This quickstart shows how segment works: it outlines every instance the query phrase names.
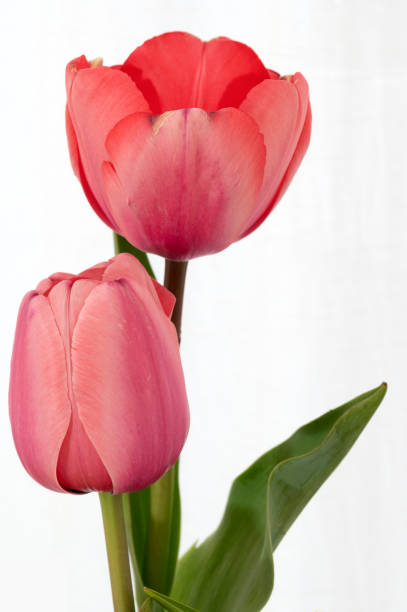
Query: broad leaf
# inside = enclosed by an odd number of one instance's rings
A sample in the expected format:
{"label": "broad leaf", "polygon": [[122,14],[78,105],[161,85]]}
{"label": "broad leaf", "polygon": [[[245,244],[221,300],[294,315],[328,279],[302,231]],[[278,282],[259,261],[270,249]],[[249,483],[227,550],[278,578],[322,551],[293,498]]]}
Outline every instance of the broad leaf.
{"label": "broad leaf", "polygon": [[198,612],[197,610],[191,607],[184,604],[178,602],[169,597],[159,593],[151,589],[145,588],[145,591],[149,597],[157,602],[163,606],[166,611],[171,612]]}
{"label": "broad leaf", "polygon": [[264,455],[234,481],[223,518],[217,530],[199,546],[192,547],[179,562],[171,595],[176,599],[198,608],[203,612],[256,612],[263,608],[273,589],[273,552],[291,525],[311,498],[348,452],[381,402],[386,392],[386,384],[362,395],[302,427],[290,438]]}

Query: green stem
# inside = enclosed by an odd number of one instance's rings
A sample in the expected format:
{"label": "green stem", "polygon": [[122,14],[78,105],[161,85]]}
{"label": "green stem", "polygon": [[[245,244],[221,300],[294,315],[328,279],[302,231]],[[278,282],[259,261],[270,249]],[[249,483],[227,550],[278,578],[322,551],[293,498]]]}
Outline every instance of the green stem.
{"label": "green stem", "polygon": [[[176,562],[178,556],[180,532],[180,506],[178,482],[178,464],[176,464],[159,480],[150,487],[150,507],[145,577],[146,585],[167,595],[170,591],[174,575]],[[187,262],[179,262],[166,260],[164,285],[174,294],[177,300],[173,311],[172,320],[176,328],[179,341],[181,337],[181,324],[184,289],[187,267]]]}
{"label": "green stem", "polygon": [[127,543],[123,514],[122,499],[122,495],[113,495],[109,493],[99,493],[106,543],[112,593],[115,612],[135,612]]}

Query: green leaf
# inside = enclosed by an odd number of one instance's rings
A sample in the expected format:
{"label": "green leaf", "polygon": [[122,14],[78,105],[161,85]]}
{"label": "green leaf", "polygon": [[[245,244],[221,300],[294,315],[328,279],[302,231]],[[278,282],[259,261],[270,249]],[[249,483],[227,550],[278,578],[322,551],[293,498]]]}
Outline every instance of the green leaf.
{"label": "green leaf", "polygon": [[179,488],[178,465],[178,460],[175,465],[167,471],[161,479],[152,484],[150,488],[151,504],[143,577],[145,585],[167,595],[171,590],[178,558],[180,536],[181,508]]}
{"label": "green leaf", "polygon": [[144,584],[146,549],[149,521],[150,499],[150,487],[133,493],[123,494],[122,498],[127,538],[133,569],[135,581],[136,594],[136,598],[139,605],[145,600],[146,596],[144,589]]}
{"label": "green leaf", "polygon": [[196,609],[186,605],[178,602],[174,600],[169,597],[159,593],[149,588],[144,588],[148,596],[163,606],[167,610],[170,612],[199,612]]}
{"label": "green leaf", "polygon": [[149,598],[147,599],[146,599],[140,609],[140,612],[153,612],[153,606],[152,608],[153,602],[153,600]]}
{"label": "green leaf", "polygon": [[145,252],[138,249],[128,242],[125,238],[118,234],[114,232],[114,246],[116,254],[123,253],[129,253],[136,257],[142,264],[151,277],[155,279],[155,276],[147,255]]}
{"label": "green leaf", "polygon": [[157,554],[149,539],[151,532],[150,503],[153,488],[156,484],[134,493],[124,494],[122,496],[127,538],[134,573],[137,601],[140,606],[146,597],[144,585],[150,583],[151,566],[155,565],[159,572],[161,588],[166,593],[170,592],[175,572],[178,556],[180,537],[181,511],[178,471],[178,461],[163,478],[171,478],[173,493],[171,500],[170,520],[167,531],[168,535],[168,543],[166,547],[162,547],[163,542],[158,542],[159,548]]}
{"label": "green leaf", "polygon": [[179,562],[171,595],[177,599],[197,607],[203,612],[256,612],[262,609],[270,596],[273,586],[273,552],[291,525],[311,498],[348,452],[381,402],[386,392],[386,384],[362,395],[302,427],[287,440],[264,455],[236,479],[232,486],[223,519],[215,532],[200,545],[192,547]]}

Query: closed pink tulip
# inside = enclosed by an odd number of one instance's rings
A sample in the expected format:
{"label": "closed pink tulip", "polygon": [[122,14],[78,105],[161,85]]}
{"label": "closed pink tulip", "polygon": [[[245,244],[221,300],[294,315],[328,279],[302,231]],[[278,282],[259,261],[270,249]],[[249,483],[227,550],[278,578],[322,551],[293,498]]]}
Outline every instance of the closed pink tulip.
{"label": "closed pink tulip", "polygon": [[176,331],[169,318],[175,301],[173,295],[149,277],[139,262],[130,254],[122,254],[104,263],[95,266],[78,275],[56,274],[41,282],[36,289],[25,296],[19,312],[12,360],[10,388],[10,416],[15,444],[22,463],[31,476],[44,486],[56,491],[110,491],[117,493],[139,490],[157,480],[178,459],[188,431],[189,415]]}
{"label": "closed pink tulip", "polygon": [[246,45],[221,37],[205,43],[188,33],[172,32],[151,39],[135,50],[122,65],[109,68],[101,65],[101,59],[89,63],[84,55],[68,63],[66,75],[67,95],[67,132],[72,164],[90,203],[104,222],[138,248],[176,260],[187,260],[193,257],[217,252],[250,233],[265,219],[286,190],[308,147],[311,125],[311,114],[307,84],[300,72],[286,78],[266,69],[255,53]]}

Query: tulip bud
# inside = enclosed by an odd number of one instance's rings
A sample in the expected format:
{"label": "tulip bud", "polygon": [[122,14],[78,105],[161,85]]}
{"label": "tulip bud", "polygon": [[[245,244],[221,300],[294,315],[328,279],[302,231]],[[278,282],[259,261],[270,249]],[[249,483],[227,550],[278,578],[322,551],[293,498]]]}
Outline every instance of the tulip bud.
{"label": "tulip bud", "polygon": [[220,251],[250,233],[260,225],[281,198],[294,175],[307,149],[310,137],[311,115],[307,82],[300,73],[281,78],[277,72],[267,69],[254,52],[244,44],[221,37],[205,42],[187,33],[171,32],[154,38],[135,49],[122,65],[112,67],[94,66],[83,55],[69,63],[66,72],[67,96],[66,125],[72,166],[91,205],[104,222],[138,248],[175,260],[183,260]]}
{"label": "tulip bud", "polygon": [[39,283],[37,289],[28,293],[23,300],[18,317],[11,368],[9,400],[11,425],[18,454],[28,473],[42,485],[56,491],[84,492],[93,491],[111,491],[116,494],[142,489],[158,479],[176,462],[185,441],[189,424],[188,406],[176,332],[170,318],[175,299],[171,293],[150,278],[136,258],[128,254],[121,254],[107,262],[96,265],[78,275],[56,274]]}

